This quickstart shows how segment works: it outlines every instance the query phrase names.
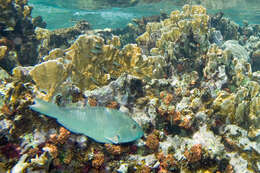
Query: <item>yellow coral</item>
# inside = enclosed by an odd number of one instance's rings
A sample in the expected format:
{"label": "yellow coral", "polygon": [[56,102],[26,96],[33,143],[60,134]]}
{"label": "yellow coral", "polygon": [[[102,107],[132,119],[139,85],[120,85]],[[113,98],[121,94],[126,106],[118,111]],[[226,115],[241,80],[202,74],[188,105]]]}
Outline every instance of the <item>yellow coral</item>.
{"label": "yellow coral", "polygon": [[259,119],[260,115],[260,96],[252,98],[251,103],[250,101],[249,112],[249,116],[250,120],[253,124],[254,127],[259,128],[260,128],[260,117]]}
{"label": "yellow coral", "polygon": [[35,82],[37,87],[41,90],[45,90],[48,93],[46,97],[46,100],[48,100],[52,97],[56,90],[59,85],[64,81],[67,76],[66,74],[66,70],[63,64],[59,62],[57,61],[59,60],[49,60],[49,61],[41,63],[41,64],[35,66],[30,72],[30,74],[32,78]]}
{"label": "yellow coral", "polygon": [[234,94],[230,94],[224,91],[220,91],[222,92],[219,92],[217,97],[214,101],[213,104],[213,108],[217,113],[219,115],[223,117],[228,117],[233,120],[235,113],[235,98]]}
{"label": "yellow coral", "polygon": [[45,61],[52,60],[54,60],[60,57],[63,57],[64,53],[64,51],[62,49],[58,48],[51,50],[48,55],[43,58]]}
{"label": "yellow coral", "polygon": [[40,40],[44,39],[48,39],[50,36],[51,31],[47,30],[49,29],[39,28],[38,27],[35,29],[36,37],[39,41]]}
{"label": "yellow coral", "polygon": [[94,36],[81,35],[78,39],[71,47],[66,50],[66,58],[71,59],[71,63],[74,67],[72,73],[72,81],[78,86],[83,89],[93,89],[98,86],[102,86],[108,84],[111,79],[118,77],[124,72],[140,77],[148,76],[149,77],[159,77],[163,72],[162,67],[166,64],[161,57],[148,57],[145,61],[142,55],[141,48],[134,44],[129,44],[124,47],[121,51],[112,44],[104,44],[104,40],[98,36]]}
{"label": "yellow coral", "polygon": [[4,59],[4,57],[6,53],[8,48],[6,47],[8,46],[0,46],[0,61],[3,57]]}
{"label": "yellow coral", "polygon": [[[166,49],[165,48],[165,45],[168,45],[173,42],[173,43],[180,39],[181,35],[184,34],[190,35],[191,28],[194,34],[197,34],[202,35],[208,33],[208,25],[209,17],[206,13],[206,9],[204,7],[200,6],[193,6],[185,5],[182,11],[175,11],[171,12],[170,16],[171,17],[166,19],[161,22],[148,23],[146,26],[146,32],[145,32],[140,36],[136,39],[137,43],[144,46],[151,45],[150,42],[155,41],[156,43],[156,47],[162,50]],[[163,54],[164,52],[165,51],[160,52]]]}

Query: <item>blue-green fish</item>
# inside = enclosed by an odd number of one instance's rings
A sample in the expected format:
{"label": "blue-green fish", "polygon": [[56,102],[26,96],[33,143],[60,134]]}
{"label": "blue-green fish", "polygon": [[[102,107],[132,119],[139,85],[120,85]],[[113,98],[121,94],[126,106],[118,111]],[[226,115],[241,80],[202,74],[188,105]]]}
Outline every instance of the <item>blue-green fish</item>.
{"label": "blue-green fish", "polygon": [[57,119],[58,122],[70,131],[83,134],[93,139],[98,142],[103,143],[110,143],[115,144],[131,142],[137,140],[143,136],[143,131],[141,127],[131,118],[126,114],[120,111],[103,107],[93,107],[87,106],[83,108],[73,107],[60,107],[55,104],[50,103],[39,99],[35,99],[35,104],[30,106],[31,109],[38,112],[46,115],[53,118]]}

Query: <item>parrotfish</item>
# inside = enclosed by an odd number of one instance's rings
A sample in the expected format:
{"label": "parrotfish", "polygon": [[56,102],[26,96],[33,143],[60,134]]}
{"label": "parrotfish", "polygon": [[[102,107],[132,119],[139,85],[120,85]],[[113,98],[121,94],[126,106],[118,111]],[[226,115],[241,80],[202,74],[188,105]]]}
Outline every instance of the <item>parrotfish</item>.
{"label": "parrotfish", "polygon": [[143,136],[143,131],[139,124],[126,114],[118,110],[106,108],[107,107],[98,107],[100,106],[92,107],[88,106],[80,108],[81,107],[60,107],[55,104],[43,101],[39,99],[35,99],[35,104],[30,106],[32,110],[56,119],[59,123],[70,131],[76,133],[83,134],[93,139],[97,142],[104,143],[117,144],[131,142],[137,140]]}

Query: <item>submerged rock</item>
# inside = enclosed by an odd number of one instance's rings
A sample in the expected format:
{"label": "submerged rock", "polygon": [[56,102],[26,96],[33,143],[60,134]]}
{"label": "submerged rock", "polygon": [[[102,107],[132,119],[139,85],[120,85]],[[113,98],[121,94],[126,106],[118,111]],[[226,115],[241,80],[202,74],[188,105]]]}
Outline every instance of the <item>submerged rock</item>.
{"label": "submerged rock", "polygon": [[222,47],[223,47],[225,51],[230,51],[233,57],[239,59],[239,60],[242,59],[248,62],[249,60],[249,55],[247,51],[246,52],[245,48],[240,45],[239,45],[238,41],[234,40],[229,40],[225,42]]}
{"label": "submerged rock", "polygon": [[[31,20],[31,13],[32,7],[28,5],[28,1],[0,0],[0,14],[1,18],[0,27],[0,44],[1,48],[0,59],[0,66],[10,73],[12,69],[16,66],[20,65],[34,65],[38,61],[37,57],[38,55],[37,48],[38,42],[35,36],[34,31],[34,26]],[[2,46],[4,46],[8,49],[3,53],[3,50]]]}

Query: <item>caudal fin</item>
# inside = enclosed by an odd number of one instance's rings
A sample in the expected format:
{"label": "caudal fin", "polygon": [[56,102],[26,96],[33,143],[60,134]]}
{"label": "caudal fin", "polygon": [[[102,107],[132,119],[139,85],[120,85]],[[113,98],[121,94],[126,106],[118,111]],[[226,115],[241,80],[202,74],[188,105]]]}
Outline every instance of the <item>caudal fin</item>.
{"label": "caudal fin", "polygon": [[51,117],[56,118],[58,118],[61,114],[62,116],[62,112],[61,108],[60,108],[55,104],[43,101],[44,100],[38,99],[36,97],[35,102],[35,104],[31,105],[30,106],[31,109],[42,114],[44,114]]}

